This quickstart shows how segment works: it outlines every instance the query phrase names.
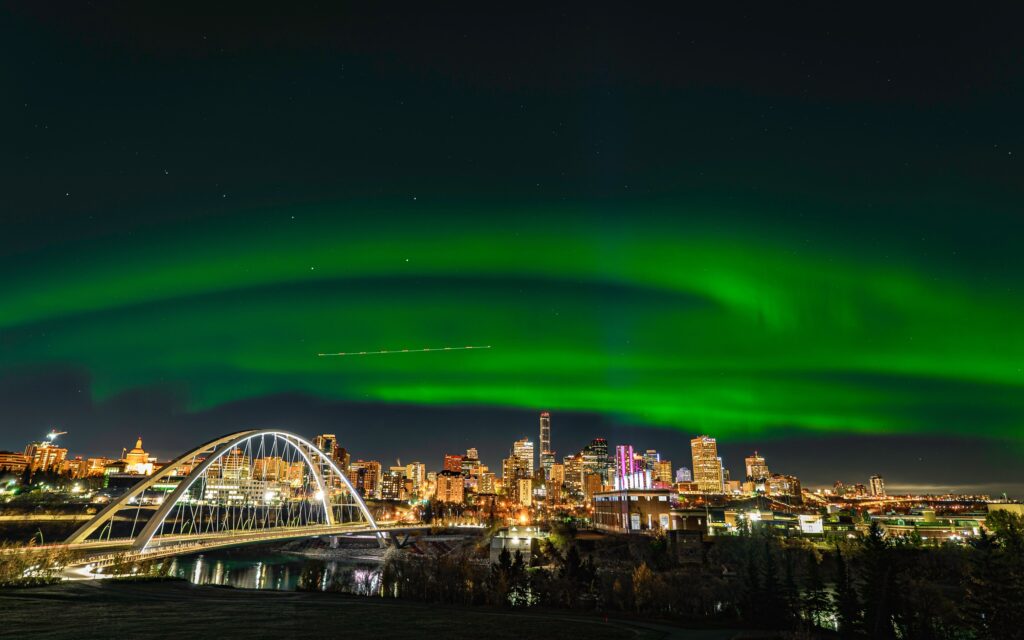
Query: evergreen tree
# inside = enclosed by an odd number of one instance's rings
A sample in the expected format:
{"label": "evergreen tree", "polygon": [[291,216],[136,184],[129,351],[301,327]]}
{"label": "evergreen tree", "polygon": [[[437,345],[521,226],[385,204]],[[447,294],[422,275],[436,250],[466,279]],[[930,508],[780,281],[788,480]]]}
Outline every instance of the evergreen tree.
{"label": "evergreen tree", "polygon": [[807,572],[806,585],[802,601],[803,616],[810,626],[822,628],[826,626],[832,612],[833,607],[826,593],[819,562],[816,555],[812,552],[807,555]]}
{"label": "evergreen tree", "polygon": [[861,583],[861,596],[864,603],[864,630],[873,638],[887,639],[895,637],[895,630],[892,622],[893,608],[893,589],[894,579],[892,546],[877,521],[872,521],[866,536],[861,541],[862,550],[861,557],[863,572]]}
{"label": "evergreen tree", "polygon": [[855,637],[861,622],[861,609],[857,593],[853,586],[853,582],[848,570],[848,566],[840,549],[837,544],[836,549],[836,577],[834,603],[834,607],[836,611],[838,631],[843,638]]}

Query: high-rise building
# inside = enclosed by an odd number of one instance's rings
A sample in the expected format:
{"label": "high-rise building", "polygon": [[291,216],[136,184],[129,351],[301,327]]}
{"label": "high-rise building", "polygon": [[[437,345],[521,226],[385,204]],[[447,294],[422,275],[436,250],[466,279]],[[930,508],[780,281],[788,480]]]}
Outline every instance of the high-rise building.
{"label": "high-rise building", "polygon": [[528,469],[524,460],[520,457],[516,455],[512,455],[503,460],[502,469],[502,478],[505,483],[512,482],[523,477],[529,477]]}
{"label": "high-rise building", "polygon": [[314,437],[314,445],[331,459],[335,459],[337,444],[337,438],[335,434],[320,434]]}
{"label": "high-rise building", "polygon": [[527,438],[524,438],[515,442],[513,446],[513,455],[522,459],[526,466],[527,472],[527,476],[532,478],[534,473],[534,443]]}
{"label": "high-rise building", "polygon": [[677,469],[675,473],[675,482],[680,483],[686,483],[693,482],[693,475],[691,469],[684,466]]}
{"label": "high-rise building", "polygon": [[468,448],[464,457],[471,460],[479,460],[479,457],[477,448]]}
{"label": "high-rise building", "polygon": [[579,453],[574,455],[563,458],[564,476],[563,484],[570,492],[578,494],[582,492],[582,487],[583,475],[585,472],[585,454]]}
{"label": "high-rise building", "polygon": [[496,478],[494,473],[488,472],[484,472],[480,474],[477,489],[478,494],[496,494]]}
{"label": "high-rise building", "polygon": [[532,505],[533,491],[533,482],[532,477],[528,478],[520,478],[517,482],[517,500],[520,505],[528,507]]}
{"label": "high-rise building", "polygon": [[461,472],[464,478],[473,478],[477,476],[479,468],[482,466],[479,458],[471,458],[465,455],[462,459]]}
{"label": "high-rise building", "polygon": [[635,468],[634,451],[632,445],[617,445],[615,451],[615,472],[618,477],[627,477],[632,475],[637,469]]}
{"label": "high-rise building", "polygon": [[445,454],[444,461],[443,470],[461,474],[462,470],[463,456],[455,454]]}
{"label": "high-rise building", "polygon": [[60,465],[66,457],[68,452],[66,448],[56,446],[47,441],[30,443],[24,451],[24,455],[28,458],[32,473],[40,471],[57,471]]}
{"label": "high-rise building", "polygon": [[584,471],[590,473],[597,473],[607,477],[608,472],[611,467],[609,458],[607,441],[603,438],[595,438],[582,450],[582,463]]}
{"label": "high-rise building", "polygon": [[641,456],[643,468],[654,473],[657,462],[659,462],[661,458],[660,453],[653,449],[648,449]]}
{"label": "high-rise building", "polygon": [[884,481],[881,475],[872,475],[869,480],[870,494],[873,496],[882,497],[886,496]]}
{"label": "high-rise building", "polygon": [[462,503],[464,499],[464,480],[461,474],[447,470],[437,473],[436,480],[435,497],[439,502]]}
{"label": "high-rise building", "polygon": [[693,465],[693,475],[699,491],[706,493],[712,493],[719,494],[724,492],[724,476],[722,462],[717,453],[717,444],[716,439],[705,435],[701,435],[691,440],[691,449]]}
{"label": "high-rise building", "polygon": [[767,478],[771,475],[766,464],[765,458],[761,456],[755,451],[754,454],[745,458],[746,480],[754,482]]}
{"label": "high-rise building", "polygon": [[405,466],[392,466],[385,472],[382,475],[380,486],[380,494],[382,499],[387,500],[405,500],[407,497],[405,493]]}
{"label": "high-rise building", "polygon": [[347,473],[350,465],[350,455],[345,447],[335,446],[334,461],[343,473]]}
{"label": "high-rise building", "polygon": [[379,498],[379,487],[381,476],[381,463],[377,461],[368,461],[358,460],[350,463],[349,474],[349,479],[355,490],[362,496],[366,498]]}
{"label": "high-rise building", "polygon": [[802,502],[802,492],[800,480],[794,476],[776,473],[767,477],[765,481],[765,490],[768,495],[777,496],[789,496],[796,499],[797,502]]}
{"label": "high-rise building", "polygon": [[413,462],[406,465],[406,477],[412,481],[412,492],[414,497],[419,499],[425,496],[426,473],[425,464],[418,462]]}
{"label": "high-rise building", "polygon": [[660,460],[654,464],[653,477],[654,481],[671,485],[673,481],[672,462],[668,460]]}
{"label": "high-rise building", "polygon": [[551,431],[550,414],[547,410],[540,414],[539,440],[540,450],[540,463],[546,480],[550,475],[550,470],[555,461],[555,453],[551,447]]}

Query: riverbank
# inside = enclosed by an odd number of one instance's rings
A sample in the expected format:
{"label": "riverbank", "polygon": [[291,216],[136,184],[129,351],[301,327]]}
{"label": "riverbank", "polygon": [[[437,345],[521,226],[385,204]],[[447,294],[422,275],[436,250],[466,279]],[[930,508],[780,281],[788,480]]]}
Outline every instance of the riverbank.
{"label": "riverbank", "polygon": [[182,581],[144,582],[94,581],[0,591],[0,610],[4,611],[4,623],[0,628],[0,637],[72,640],[91,637],[132,638],[156,638],[194,635],[203,637],[296,639],[313,637],[332,638],[370,634],[376,638],[451,637],[467,633],[497,640],[506,639],[586,637],[590,640],[656,639],[715,640],[756,637],[729,630],[688,630],[640,622],[568,615],[553,612],[510,612],[480,608],[444,607],[407,602],[350,597],[327,593],[261,591],[199,586]]}

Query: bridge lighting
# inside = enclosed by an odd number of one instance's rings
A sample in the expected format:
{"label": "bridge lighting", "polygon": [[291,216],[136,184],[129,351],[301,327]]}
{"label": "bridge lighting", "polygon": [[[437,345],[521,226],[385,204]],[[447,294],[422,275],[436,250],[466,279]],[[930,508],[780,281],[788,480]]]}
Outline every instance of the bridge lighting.
{"label": "bridge lighting", "polygon": [[264,494],[263,498],[266,503],[269,503],[273,501],[275,497],[275,492],[271,490],[267,490]]}
{"label": "bridge lighting", "polygon": [[318,501],[322,501],[324,498],[324,492],[321,490],[317,490],[314,495],[314,499]]}

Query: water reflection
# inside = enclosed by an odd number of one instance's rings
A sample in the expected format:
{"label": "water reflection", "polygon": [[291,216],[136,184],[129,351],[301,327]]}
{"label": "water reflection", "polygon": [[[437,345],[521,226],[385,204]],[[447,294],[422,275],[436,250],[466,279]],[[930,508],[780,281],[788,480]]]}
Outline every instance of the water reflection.
{"label": "water reflection", "polygon": [[249,555],[208,553],[201,555],[176,558],[171,561],[170,575],[187,579],[194,584],[227,586],[248,589],[335,591],[363,595],[372,595],[379,592],[381,572],[379,565],[355,564],[343,561],[323,560],[288,554],[271,554]]}

